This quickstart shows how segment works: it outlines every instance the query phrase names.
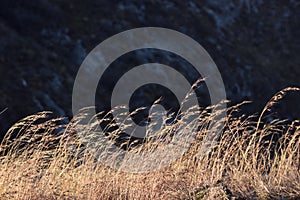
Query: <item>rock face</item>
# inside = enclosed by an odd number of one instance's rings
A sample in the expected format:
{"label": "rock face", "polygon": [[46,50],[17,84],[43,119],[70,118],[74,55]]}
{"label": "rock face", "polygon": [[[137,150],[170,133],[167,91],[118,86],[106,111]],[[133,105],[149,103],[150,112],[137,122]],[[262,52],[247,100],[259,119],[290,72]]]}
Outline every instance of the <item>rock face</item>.
{"label": "rock face", "polygon": [[[1,0],[0,5],[0,73],[0,90],[1,94],[0,109],[9,108],[0,115],[0,128],[2,136],[12,123],[29,114],[44,110],[51,110],[58,116],[72,117],[71,108],[72,87],[80,64],[89,51],[105,39],[119,32],[138,27],[155,26],[173,29],[188,35],[200,43],[209,53],[219,68],[223,78],[228,98],[234,102],[250,100],[255,102],[246,110],[257,113],[276,91],[290,85],[300,86],[300,60],[299,56],[300,46],[299,38],[300,32],[300,3],[295,0],[281,0],[274,2],[259,0],[222,1],[212,0],[200,1],[192,0],[182,1],[178,0],[120,1],[89,0],[85,1],[76,0],[72,1],[46,0],[27,1],[17,0]],[[299,117],[299,95],[293,94],[281,106],[280,111],[284,117]],[[136,55],[145,57],[139,59],[149,59],[152,55],[138,51]],[[125,61],[130,63],[130,58]]]}

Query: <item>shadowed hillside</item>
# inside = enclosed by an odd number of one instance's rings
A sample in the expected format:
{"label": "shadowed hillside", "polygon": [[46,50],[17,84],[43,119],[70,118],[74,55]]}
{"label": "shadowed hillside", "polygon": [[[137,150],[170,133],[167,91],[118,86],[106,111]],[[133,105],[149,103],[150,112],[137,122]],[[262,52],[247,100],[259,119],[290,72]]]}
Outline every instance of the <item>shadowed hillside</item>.
{"label": "shadowed hillside", "polygon": [[[0,109],[8,108],[0,117],[0,127],[2,134],[15,122],[21,118],[38,111],[51,110],[58,116],[72,117],[71,108],[71,98],[73,83],[78,69],[83,59],[89,51],[102,41],[114,34],[133,28],[148,26],[156,26],[174,29],[190,36],[201,44],[208,52],[216,63],[224,80],[228,97],[233,103],[248,99],[255,102],[245,108],[251,113],[260,111],[269,98],[277,91],[288,86],[299,86],[299,72],[300,60],[298,54],[300,49],[299,40],[299,4],[296,0],[271,2],[260,0],[250,1],[246,0],[234,1],[175,1],[164,0],[160,1],[111,1],[93,0],[82,1],[36,0],[38,1],[4,0],[0,3],[0,73],[2,77],[0,83],[0,91],[2,95],[0,102]],[[298,105],[299,95],[295,94],[290,94],[278,109],[279,116],[293,118],[298,118],[300,109]],[[147,61],[151,60],[152,55],[142,52],[137,60],[125,59],[126,64]],[[181,62],[176,59],[170,60],[162,53],[160,59],[171,64]]]}

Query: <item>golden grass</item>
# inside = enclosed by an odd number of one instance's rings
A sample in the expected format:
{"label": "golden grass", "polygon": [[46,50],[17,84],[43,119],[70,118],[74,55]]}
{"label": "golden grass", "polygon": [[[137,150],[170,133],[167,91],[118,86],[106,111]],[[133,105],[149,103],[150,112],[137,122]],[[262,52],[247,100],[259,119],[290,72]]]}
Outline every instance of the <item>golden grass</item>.
{"label": "golden grass", "polygon": [[[72,122],[66,126],[62,134],[58,135],[51,134],[58,126],[58,122],[63,119],[46,119],[48,113],[45,112],[30,116],[15,124],[8,132],[1,144],[0,199],[300,199],[300,126],[298,121],[288,123],[277,119],[269,123],[263,121],[264,113],[272,107],[287,91],[299,90],[295,88],[290,88],[277,93],[266,106],[262,113],[257,117],[252,116],[246,117],[235,117],[235,113],[240,106],[235,106],[229,109],[223,132],[209,153],[199,157],[199,150],[206,132],[205,126],[198,131],[197,137],[184,156],[174,162],[159,170],[147,173],[127,173],[109,168],[100,162],[96,162],[91,152],[84,148],[77,136],[75,129],[76,122]],[[202,121],[210,122],[210,114],[203,114]],[[143,145],[134,148],[139,150]],[[154,144],[152,148],[162,144]]]}

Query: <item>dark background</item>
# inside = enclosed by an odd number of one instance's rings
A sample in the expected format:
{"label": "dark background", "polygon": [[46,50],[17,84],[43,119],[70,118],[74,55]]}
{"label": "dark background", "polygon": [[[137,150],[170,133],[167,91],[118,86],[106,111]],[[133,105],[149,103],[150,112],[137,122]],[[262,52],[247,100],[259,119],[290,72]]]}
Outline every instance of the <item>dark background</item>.
{"label": "dark background", "polygon": [[[138,27],[153,26],[169,28],[185,33],[200,43],[209,53],[217,65],[222,75],[226,88],[228,99],[235,103],[250,99],[254,103],[244,108],[245,112],[252,113],[259,112],[267,101],[279,90],[289,86],[300,86],[300,60],[299,56],[300,48],[299,38],[300,28],[300,2],[295,0],[280,0],[276,1],[258,0],[225,1],[207,0],[202,1],[190,0],[158,0],[134,1],[74,0],[70,1],[54,0],[36,0],[32,1],[16,0],[0,0],[0,7],[0,110],[8,109],[0,115],[0,130],[1,136],[15,122],[25,116],[39,111],[50,110],[54,112],[56,116],[63,116],[72,117],[71,108],[71,99],[72,89],[78,68],[88,52],[105,39],[119,32]],[[278,116],[291,119],[299,118],[300,106],[299,107],[300,95],[292,92],[277,108]]]}

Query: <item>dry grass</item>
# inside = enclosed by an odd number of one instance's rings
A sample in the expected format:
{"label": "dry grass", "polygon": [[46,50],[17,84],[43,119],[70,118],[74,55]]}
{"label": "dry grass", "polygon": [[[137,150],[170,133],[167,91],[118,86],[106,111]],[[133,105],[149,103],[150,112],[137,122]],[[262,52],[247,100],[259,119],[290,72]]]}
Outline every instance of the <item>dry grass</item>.
{"label": "dry grass", "polygon": [[[222,134],[215,143],[211,151],[203,156],[198,155],[208,126],[204,126],[198,131],[196,139],[184,156],[167,166],[157,171],[146,173],[126,173],[108,167],[95,160],[92,153],[85,149],[75,134],[75,120],[67,125],[61,125],[63,133],[56,135],[50,134],[59,127],[58,122],[63,119],[48,119],[46,112],[27,117],[12,127],[1,144],[0,199],[300,199],[300,126],[298,121],[288,123],[284,121],[277,120],[267,123],[264,119],[265,112],[269,111],[288,91],[299,90],[295,88],[289,88],[280,92],[273,97],[259,116],[234,117],[239,105],[228,109],[228,113]],[[211,120],[210,115],[207,113],[202,115],[200,121],[204,124]],[[165,145],[164,142],[157,144],[157,141],[148,141],[147,145],[151,146],[148,150],[159,145]],[[132,151],[141,149],[144,145],[135,147]]]}

